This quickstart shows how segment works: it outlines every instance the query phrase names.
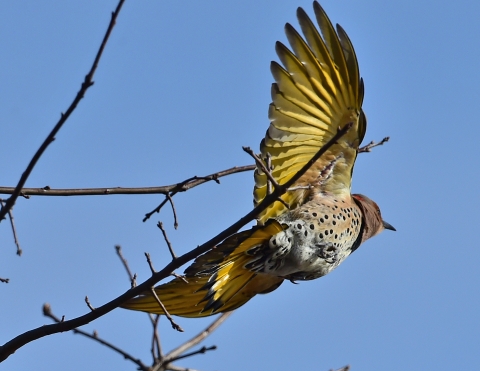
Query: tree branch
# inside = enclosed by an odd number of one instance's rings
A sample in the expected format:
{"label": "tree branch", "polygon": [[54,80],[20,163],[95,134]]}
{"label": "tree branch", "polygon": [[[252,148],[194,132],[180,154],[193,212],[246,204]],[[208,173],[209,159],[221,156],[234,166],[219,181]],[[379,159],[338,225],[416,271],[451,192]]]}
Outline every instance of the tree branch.
{"label": "tree branch", "polygon": [[[156,363],[155,348],[156,344],[156,350],[159,358],[163,357],[158,331],[159,315],[155,316],[151,313],[147,313],[151,322],[153,328],[152,343],[152,350],[151,350],[154,361]],[[120,245],[116,245],[115,247],[117,254],[121,261],[129,277],[132,289],[136,286],[136,273],[132,274],[127,260],[123,255],[122,250]]]}
{"label": "tree branch", "polygon": [[184,331],[181,326],[176,323],[158,296],[153,286],[150,289],[150,291],[153,296],[159,305],[162,309],[165,315],[169,321],[173,329],[178,331],[180,332],[184,332]]}
{"label": "tree branch", "polygon": [[234,311],[230,311],[222,314],[215,319],[210,325],[201,332],[195,336],[178,347],[174,349],[164,356],[164,363],[172,362],[178,358],[183,353],[194,346],[198,344],[202,341],[207,337],[221,325]]}
{"label": "tree branch", "polygon": [[117,19],[119,13],[125,0],[120,0],[114,12],[112,13],[110,22],[90,70],[86,76],[76,96],[71,104],[68,108],[65,113],[62,113],[60,119],[34,155],[20,179],[12,194],[7,200],[5,204],[0,210],[0,222],[14,205],[22,189],[36,164],[49,145],[55,140],[55,136],[76,108],[88,89],[94,84],[93,79],[94,74],[98,66],[99,62]]}
{"label": "tree branch", "polygon": [[214,345],[209,347],[204,346],[201,348],[197,350],[177,357],[173,360],[171,361],[175,361],[181,359],[182,359],[193,356],[199,354],[203,354],[211,350],[216,350],[217,348],[218,347]]}
{"label": "tree branch", "polygon": [[116,251],[118,256],[122,263],[129,277],[131,285],[132,288],[136,286],[136,275],[132,274],[127,261],[123,255],[122,250],[120,245],[116,245],[115,248]]}
{"label": "tree branch", "polygon": [[[20,256],[22,255],[22,250],[17,237],[16,229],[14,221],[13,212],[12,213],[13,208],[8,209],[8,216],[10,221],[12,232],[14,238],[14,242],[16,246],[17,250],[17,255]],[[3,209],[4,205],[5,207],[4,200],[0,198],[0,205]],[[7,282],[8,284],[8,279]]]}
{"label": "tree branch", "polygon": [[220,172],[209,175],[205,177],[200,177],[195,176],[191,178],[187,179],[183,182],[177,184],[175,188],[168,191],[170,192],[165,192],[166,196],[162,203],[153,210],[145,215],[143,220],[144,222],[150,218],[154,213],[158,213],[161,209],[176,193],[188,190],[189,189],[194,187],[191,184],[199,185],[195,183],[203,184],[208,181],[214,181],[218,184],[220,184],[219,177],[223,176],[238,172],[254,170],[256,165],[248,165],[237,168],[236,167]]}
{"label": "tree branch", "polygon": [[167,245],[173,260],[177,258],[170,241],[169,240],[166,232],[164,228],[163,227],[163,223],[158,221],[157,226],[161,231],[163,235],[165,241]]}
{"label": "tree branch", "polygon": [[[272,184],[275,187],[279,186],[278,185],[277,181],[276,181],[271,172],[264,163],[253,151],[250,147],[245,146],[241,148],[247,153],[255,160],[257,167],[261,169],[263,173],[267,176],[269,182],[269,186],[268,190],[270,190],[267,194],[271,193],[271,188]],[[271,167],[271,163],[267,166]]]}
{"label": "tree branch", "polygon": [[[82,330],[76,329],[72,329],[73,333],[82,335],[95,341],[109,348],[123,356],[126,359],[130,360],[138,366],[140,370],[145,371],[149,371],[149,367],[148,367],[139,359],[134,357],[128,353],[119,348],[112,344],[98,337],[96,330],[92,335]],[[51,310],[51,306],[48,304],[44,304],[43,309],[43,313],[45,317],[51,318],[54,322],[59,323],[63,321],[53,314]]]}
{"label": "tree branch", "polygon": [[[150,187],[118,187],[63,189],[52,189],[48,186],[41,188],[23,188],[19,195],[25,197],[34,196],[94,196],[117,195],[165,194],[171,193],[170,197],[179,192],[183,192],[200,185],[212,181],[219,183],[218,179],[222,177],[241,172],[251,171],[255,169],[255,165],[247,165],[245,166],[233,167],[229,169],[221,171],[205,176],[195,176],[178,183],[166,186]],[[12,187],[0,187],[0,194],[13,194],[16,188]]]}
{"label": "tree branch", "polygon": [[357,153],[362,153],[371,152],[371,149],[375,147],[380,146],[384,144],[389,141],[390,137],[384,137],[381,141],[377,143],[373,141],[364,146],[359,148],[357,151]]}

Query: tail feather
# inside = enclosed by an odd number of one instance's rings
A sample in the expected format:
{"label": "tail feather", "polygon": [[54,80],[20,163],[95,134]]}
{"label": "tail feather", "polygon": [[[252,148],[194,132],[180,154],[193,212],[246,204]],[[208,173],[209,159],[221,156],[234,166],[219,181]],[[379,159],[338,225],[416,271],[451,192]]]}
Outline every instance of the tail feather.
{"label": "tail feather", "polygon": [[[189,283],[177,278],[154,289],[162,303],[170,314],[186,317],[202,317],[235,309],[244,304],[258,293],[274,291],[284,279],[250,270],[246,267],[248,263],[257,258],[251,251],[259,252],[262,248],[268,248],[268,241],[275,234],[283,230],[283,226],[275,221],[264,226],[234,235],[226,240],[215,249],[199,257],[186,272],[186,279]],[[159,314],[165,314],[155,298],[150,292],[146,293],[130,300],[122,306],[123,308]],[[222,262],[218,262],[219,256],[223,256]],[[210,274],[205,274],[206,270]]]}
{"label": "tail feather", "polygon": [[[204,306],[198,306],[205,296],[205,291],[199,291],[208,281],[208,277],[188,277],[188,284],[182,280],[177,278],[165,284],[159,286],[154,289],[156,293],[170,314],[188,317],[202,317],[201,312]],[[153,295],[147,292],[145,294],[134,298],[122,305],[123,308],[148,312],[158,314],[164,314],[164,312]]]}
{"label": "tail feather", "polygon": [[[275,289],[280,285],[283,280],[276,277],[259,274],[254,276],[242,284],[241,276],[231,282],[235,284],[231,290],[227,289],[223,291],[225,303],[221,300],[215,299],[211,301],[204,302],[206,290],[198,291],[205,283],[209,277],[196,277],[188,280],[188,284],[180,279],[175,279],[168,283],[158,286],[155,290],[160,299],[170,314],[185,317],[193,318],[204,317],[221,312],[225,312],[233,310],[241,306],[257,294]],[[121,306],[124,308],[158,314],[165,314],[154,297],[151,294],[147,293],[133,299]]]}

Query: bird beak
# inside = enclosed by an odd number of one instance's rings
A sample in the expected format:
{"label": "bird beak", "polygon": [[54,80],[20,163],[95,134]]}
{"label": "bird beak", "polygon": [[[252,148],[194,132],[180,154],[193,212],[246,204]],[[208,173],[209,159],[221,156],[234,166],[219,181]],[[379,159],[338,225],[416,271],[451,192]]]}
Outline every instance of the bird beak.
{"label": "bird beak", "polygon": [[383,221],[383,224],[384,228],[389,230],[396,231],[396,230],[392,225],[385,221]]}

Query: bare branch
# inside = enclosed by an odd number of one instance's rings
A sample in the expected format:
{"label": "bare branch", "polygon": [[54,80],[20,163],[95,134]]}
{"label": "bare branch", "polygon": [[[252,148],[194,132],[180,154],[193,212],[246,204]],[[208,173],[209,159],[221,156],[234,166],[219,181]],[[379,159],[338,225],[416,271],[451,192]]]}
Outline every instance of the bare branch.
{"label": "bare branch", "polygon": [[94,311],[95,309],[91,304],[89,300],[88,296],[85,296],[85,301],[87,305],[91,311]]}
{"label": "bare branch", "polygon": [[[180,332],[184,332],[184,331],[173,319],[157,295],[153,286],[151,286],[149,290],[150,291],[157,302],[162,309],[165,315],[170,322],[172,326],[172,328]],[[145,255],[153,276],[157,273],[154,268],[152,263],[151,258],[149,253],[145,253]],[[176,259],[175,258],[171,261],[175,261]]]}
{"label": "bare branch", "polygon": [[171,254],[173,260],[175,260],[177,257],[174,251],[166,233],[165,229],[163,228],[163,224],[162,222],[158,222],[157,225],[157,227],[161,230],[164,237],[166,243],[168,247]]}
{"label": "bare branch", "polygon": [[9,283],[10,279],[8,278],[1,278],[0,276],[0,282],[5,283]]}
{"label": "bare branch", "polygon": [[[274,169],[271,161],[271,156],[269,152],[267,152],[266,157],[266,167],[270,174],[273,169]],[[267,194],[271,194],[272,192],[272,184],[269,180],[267,183]]]}
{"label": "bare branch", "polygon": [[208,241],[194,249],[180,256],[166,265],[163,269],[155,273],[149,278],[141,284],[132,289],[127,290],[126,292],[107,303],[99,307],[94,311],[73,319],[54,324],[41,326],[23,333],[17,336],[0,346],[0,362],[6,359],[17,350],[30,342],[52,334],[68,331],[86,324],[108,313],[121,305],[128,300],[152,288],[156,283],[169,276],[178,268],[189,261],[206,252],[250,222],[293,185],[312,165],[322,155],[341,137],[351,128],[352,124],[348,124],[341,129],[313,156],[311,160],[288,181],[280,186],[280,188],[274,190],[272,194],[266,196],[260,204],[229,227],[224,230]]}
{"label": "bare branch", "polygon": [[[82,330],[74,329],[71,331],[75,334],[79,334],[89,338],[107,347],[120,354],[125,358],[133,362],[138,366],[140,370],[144,371],[148,371],[149,367],[142,363],[140,359],[134,357],[128,353],[124,351],[110,343],[98,337],[98,334],[95,330],[93,334],[90,334]],[[53,314],[51,310],[51,306],[48,304],[44,304],[43,309],[43,314],[47,317],[51,318],[54,322],[59,323],[63,322],[63,317],[61,320]]]}
{"label": "bare branch", "polygon": [[[158,193],[168,194],[172,197],[179,192],[186,191],[196,186],[204,183],[210,181],[214,181],[218,184],[220,184],[219,178],[228,175],[235,173],[254,170],[256,165],[248,165],[246,166],[238,167],[234,167],[230,169],[220,172],[215,173],[204,177],[199,177],[195,176],[188,179],[175,185],[166,192],[160,192]],[[150,218],[154,213],[160,212],[161,208],[167,203],[168,199],[166,196],[164,201],[152,211],[146,214],[143,220],[144,222]]]}
{"label": "bare branch", "polygon": [[160,315],[156,315],[155,318],[152,318],[153,332],[152,339],[151,352],[154,364],[155,363],[159,361],[157,360],[163,359],[162,351],[161,350],[160,339],[158,331],[158,325],[160,317]]}
{"label": "bare branch", "polygon": [[115,245],[115,249],[117,253],[117,254],[121,261],[124,267],[125,268],[130,279],[130,282],[133,278],[133,275],[129,267],[128,262],[124,257],[123,254],[122,249],[120,245]]}
{"label": "bare branch", "polygon": [[184,355],[179,356],[172,361],[175,361],[181,359],[182,359],[193,356],[199,354],[203,354],[211,350],[216,350],[217,348],[217,346],[213,345],[214,346],[206,347],[204,346],[201,348],[199,350],[184,354]]}
{"label": "bare branch", "polygon": [[290,205],[284,200],[280,197],[278,197],[277,200],[278,201],[282,203],[287,209],[290,209]]}
{"label": "bare branch", "polygon": [[76,96],[71,104],[68,108],[65,113],[62,113],[60,119],[36,152],[32,158],[26,169],[23,173],[13,193],[7,200],[5,205],[0,210],[0,222],[14,205],[22,189],[36,164],[49,145],[55,140],[55,136],[76,108],[88,89],[93,85],[93,77],[98,66],[99,62],[117,19],[119,13],[125,0],[120,0],[114,12],[112,13],[110,22],[90,70],[86,76]]}
{"label": "bare branch", "polygon": [[384,137],[380,142],[376,143],[373,141],[362,147],[357,150],[357,153],[362,153],[371,152],[371,149],[375,147],[380,146],[384,144],[389,141],[390,137]]}
{"label": "bare branch", "polygon": [[[149,313],[148,313],[153,329],[153,341],[156,342],[156,347],[159,359],[163,356],[161,349],[161,346],[158,333],[157,327],[159,319],[159,316],[155,316]],[[137,277],[136,273],[132,275],[132,273],[129,267],[128,262],[123,255],[122,250],[120,245],[116,245],[115,248],[118,255],[123,265],[126,270],[130,280],[132,289],[137,285],[136,282]],[[154,346],[152,343],[152,352],[154,359],[155,363],[156,359],[154,352]]]}
{"label": "bare branch", "polygon": [[154,270],[153,264],[151,260],[150,254],[145,252],[144,254],[145,254],[147,261],[148,264],[152,274],[152,276],[156,273],[155,268]]}
{"label": "bare branch", "polygon": [[[241,148],[255,160],[257,167],[259,167],[264,173],[267,177],[270,183],[270,187],[271,188],[272,184],[276,189],[279,186],[277,182],[271,173],[271,172],[263,162],[253,151],[250,147],[245,147],[245,146]],[[270,192],[271,194],[271,189]]]}
{"label": "bare branch", "polygon": [[133,288],[137,286],[137,281],[136,283],[137,276],[136,272],[133,276],[131,283],[131,288]]}
{"label": "bare branch", "polygon": [[184,331],[173,319],[167,310],[164,305],[159,298],[153,286],[152,288],[151,286],[150,290],[155,299],[159,305],[162,309],[165,315],[170,322],[172,326],[172,328],[180,332],[184,332]]}
{"label": "bare branch", "polygon": [[[171,196],[179,192],[183,192],[208,182],[214,181],[218,184],[220,183],[219,178],[238,173],[255,170],[255,165],[247,165],[245,166],[235,167],[205,176],[200,177],[196,176],[187,179],[183,181],[172,185],[153,187],[113,187],[93,188],[59,189],[53,189],[48,186],[41,188],[22,188],[20,195],[26,198],[30,196],[94,196],[117,195],[165,194],[172,192]],[[13,194],[16,187],[0,187],[0,194]]]}
{"label": "bare branch", "polygon": [[183,353],[189,349],[197,345],[207,337],[221,325],[233,312],[234,311],[228,312],[222,314],[215,319],[210,325],[201,332],[183,344],[169,352],[165,357],[165,362],[172,362],[176,359]]}
{"label": "bare branch", "polygon": [[174,228],[177,229],[178,227],[178,221],[175,206],[172,198],[169,192],[168,194],[167,192],[166,197],[171,205],[174,218]]}
{"label": "bare branch", "polygon": [[188,284],[188,281],[185,276],[180,275],[174,272],[171,275],[177,278],[182,280],[184,282]]}
{"label": "bare branch", "polygon": [[[13,211],[13,207],[8,210],[8,214],[11,226],[12,232],[14,238],[14,242],[16,246],[17,250],[17,255],[20,256],[22,255],[22,250],[18,240],[13,214],[12,209]],[[0,205],[2,209],[5,207],[4,200],[0,198]]]}

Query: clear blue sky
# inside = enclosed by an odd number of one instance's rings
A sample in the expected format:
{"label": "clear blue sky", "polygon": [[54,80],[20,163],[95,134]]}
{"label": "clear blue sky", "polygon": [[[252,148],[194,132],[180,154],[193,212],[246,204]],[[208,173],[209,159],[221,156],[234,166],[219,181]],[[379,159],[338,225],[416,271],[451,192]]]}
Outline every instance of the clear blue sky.
{"label": "clear blue sky", "polygon": [[[385,219],[398,229],[369,240],[332,274],[315,281],[294,285],[286,283],[273,294],[257,297],[235,313],[205,344],[217,344],[219,350],[178,363],[198,370],[327,370],[350,364],[353,371],[447,370],[472,369],[480,363],[479,241],[479,127],[480,1],[439,2],[434,0],[393,2],[366,0],[361,2],[324,0],[322,4],[333,22],[343,25],[355,46],[366,88],[364,108],[369,120],[366,142],[391,135],[391,143],[357,159],[352,190],[369,196],[380,204]],[[95,76],[95,83],[30,177],[27,186],[60,188],[162,185],[252,162],[240,147],[246,144],[256,149],[267,128],[271,78],[269,70],[276,40],[285,41],[283,27],[286,21],[296,25],[295,8],[302,6],[312,15],[311,1],[127,1]],[[150,275],[143,253],[150,252],[158,269],[170,259],[155,221],[163,220],[176,251],[182,254],[212,237],[251,209],[253,176],[244,172],[175,197],[181,227],[175,232],[168,208],[145,224],[141,219],[163,199],[159,196],[122,196],[19,199],[14,210],[23,256],[17,258],[8,223],[0,223],[0,277],[10,277],[10,284],[0,284],[0,344],[29,329],[50,322],[40,314],[43,302],[50,302],[56,315],[73,318],[89,311],[83,301],[86,294],[97,307],[128,289],[128,279],[113,249],[119,243],[141,282]],[[73,98],[92,61],[117,1],[23,1],[4,4],[0,13],[0,71],[1,185],[15,185],[35,150]],[[109,350],[89,340],[67,333],[50,336],[25,346],[1,365],[0,369],[98,370],[103,369],[132,370],[136,367]],[[150,328],[146,315],[119,309],[86,327],[149,362]],[[171,349],[208,324],[210,320],[178,320],[187,333],[175,333],[164,320],[161,327],[164,348]]]}

